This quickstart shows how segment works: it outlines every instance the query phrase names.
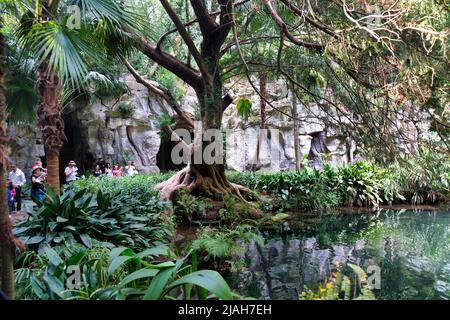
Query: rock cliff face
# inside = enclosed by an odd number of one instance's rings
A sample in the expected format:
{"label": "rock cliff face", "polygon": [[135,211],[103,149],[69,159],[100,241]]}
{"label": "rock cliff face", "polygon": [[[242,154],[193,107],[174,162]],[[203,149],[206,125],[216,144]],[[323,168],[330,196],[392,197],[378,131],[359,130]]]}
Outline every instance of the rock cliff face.
{"label": "rock cliff face", "polygon": [[[267,105],[266,114],[267,139],[262,139],[259,167],[264,170],[275,171],[295,169],[295,157],[294,140],[298,138],[301,158],[307,157],[315,167],[321,167],[321,157],[318,153],[327,154],[327,160],[333,164],[337,164],[349,162],[350,147],[347,142],[347,137],[328,124],[329,116],[318,107],[314,105],[304,106],[300,103],[296,103],[298,117],[299,135],[294,137],[294,121],[285,114],[292,114],[293,101],[292,94],[286,87],[283,81],[267,84],[267,98],[277,110]],[[227,154],[227,165],[229,169],[241,171],[248,169],[251,162],[254,158],[256,149],[259,124],[259,97],[250,86],[242,84],[237,86],[234,95],[249,99],[254,105],[251,115],[246,122],[238,116],[235,106],[231,105],[224,113],[223,127],[229,129],[231,133],[227,139],[229,152]]]}
{"label": "rock cliff face", "polygon": [[[134,161],[138,169],[143,172],[159,172],[156,159],[161,141],[157,128],[152,120],[153,116],[161,114],[164,107],[154,97],[150,96],[146,88],[135,82],[131,76],[127,76],[122,79],[129,88],[129,92],[125,94],[119,99],[104,99],[85,104],[72,105],[70,111],[65,114],[67,127],[68,145],[75,152],[70,156],[82,163],[85,169],[89,168],[98,158],[102,157],[112,164],[124,165],[128,159]],[[66,150],[65,157],[70,154],[70,150]]]}
{"label": "rock cliff face", "polygon": [[[130,90],[119,99],[105,98],[70,106],[64,113],[66,128],[67,142],[61,153],[62,169],[70,159],[77,161],[81,171],[91,170],[93,164],[98,158],[102,157],[112,164],[124,165],[127,160],[134,160],[140,172],[157,172],[161,169],[173,169],[174,165],[170,161],[171,142],[161,142],[160,131],[154,119],[166,111],[172,116],[173,112],[169,107],[150,94],[144,86],[136,82],[131,75],[125,75],[122,79]],[[322,155],[331,163],[336,164],[350,162],[355,156],[355,144],[336,128],[330,125],[333,111],[325,112],[316,106],[296,104],[299,117],[299,135],[294,137],[293,120],[267,105],[267,138],[262,141],[259,167],[264,170],[277,171],[295,169],[294,139],[299,139],[301,157],[308,157],[315,166],[320,168]],[[225,112],[223,119],[223,128],[227,131],[226,160],[228,169],[241,171],[248,169],[255,154],[259,124],[259,96],[253,92],[252,88],[244,83],[234,83],[228,88],[234,96],[247,98],[253,102],[252,114],[246,121],[237,115],[235,104],[230,105]],[[13,129],[9,130],[12,141],[12,157],[21,167],[29,168],[37,156],[43,157],[43,148],[38,146],[35,130]],[[281,81],[269,83],[267,87],[267,98],[279,110],[291,115],[292,103],[291,93]],[[188,89],[182,102],[183,108],[192,113],[196,105],[196,97],[192,90]]]}
{"label": "rock cliff face", "polygon": [[10,125],[8,128],[9,139],[10,141],[9,145],[10,157],[13,162],[22,170],[23,170],[27,178],[31,176],[31,169],[37,159],[45,156],[43,145],[40,142],[40,138],[34,127],[35,126],[21,125]]}

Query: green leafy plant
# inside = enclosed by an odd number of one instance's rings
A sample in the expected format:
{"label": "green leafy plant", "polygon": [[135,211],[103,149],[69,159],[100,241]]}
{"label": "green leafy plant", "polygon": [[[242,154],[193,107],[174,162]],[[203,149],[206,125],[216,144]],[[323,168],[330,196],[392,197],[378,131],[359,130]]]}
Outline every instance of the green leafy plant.
{"label": "green leafy plant", "polygon": [[223,198],[223,207],[218,210],[219,218],[224,222],[230,223],[235,221],[239,216],[239,212],[236,209],[237,199],[234,195],[226,194]]}
{"label": "green leafy plant", "polygon": [[[344,267],[345,271],[339,270],[333,273],[331,280],[319,288],[317,292],[308,289],[302,292],[299,296],[299,300],[375,300],[375,296],[372,290],[367,284],[367,276],[362,268],[354,264],[349,263]],[[346,275],[347,271],[351,276]]]}
{"label": "green leafy plant", "polygon": [[450,160],[448,155],[438,153],[426,148],[420,148],[418,156],[403,156],[395,163],[390,165],[389,169],[397,186],[400,191],[411,204],[416,204],[446,202],[450,202]]}
{"label": "green leafy plant", "polygon": [[247,120],[250,115],[251,115],[252,103],[249,99],[245,98],[239,98],[237,102],[236,103],[236,108],[238,116],[239,116],[244,119]]}
{"label": "green leafy plant", "polygon": [[175,204],[174,209],[176,214],[190,221],[194,218],[201,218],[205,215],[207,206],[205,202],[201,198],[194,196],[189,193],[184,189],[181,189],[177,191],[175,198]]}
{"label": "green leafy plant", "polygon": [[[44,268],[21,268],[16,271],[16,281],[19,287],[24,286],[20,292],[26,293],[26,298],[52,300],[113,300],[134,299],[155,300],[174,299],[181,293],[185,299],[198,298],[198,299],[217,298],[226,300],[237,298],[220,274],[211,270],[203,270],[197,271],[197,266],[188,263],[190,254],[178,259],[165,245],[152,247],[138,253],[126,247],[119,247],[111,250],[103,248],[98,252],[98,248],[70,247],[58,251],[49,247],[44,247],[43,261]],[[69,279],[74,266],[80,271],[80,282]]]}
{"label": "green leafy plant", "polygon": [[115,108],[123,118],[128,118],[132,117],[134,113],[136,108],[130,103],[125,102],[121,102],[117,104]]}
{"label": "green leafy plant", "polygon": [[244,245],[254,241],[261,242],[257,231],[254,227],[247,225],[239,225],[232,228],[221,229],[206,227],[200,230],[196,239],[191,244],[191,248],[203,256],[205,261],[216,261],[219,265],[224,263],[234,269],[238,269],[243,265],[243,261],[245,254],[245,249]]}
{"label": "green leafy plant", "polygon": [[38,203],[38,208],[29,210],[27,219],[17,224],[13,230],[14,234],[24,241],[30,248],[41,247],[47,245],[54,246],[65,244],[81,243],[87,247],[91,247],[95,242],[102,241],[131,246],[135,248],[146,248],[154,241],[165,241],[172,233],[172,226],[161,218],[161,212],[167,209],[167,205],[152,197],[146,199],[138,196],[130,197],[121,193],[104,193],[99,189],[94,196],[89,190],[84,188],[76,191],[72,190],[66,190],[61,197],[56,196],[50,189],[43,203]]}

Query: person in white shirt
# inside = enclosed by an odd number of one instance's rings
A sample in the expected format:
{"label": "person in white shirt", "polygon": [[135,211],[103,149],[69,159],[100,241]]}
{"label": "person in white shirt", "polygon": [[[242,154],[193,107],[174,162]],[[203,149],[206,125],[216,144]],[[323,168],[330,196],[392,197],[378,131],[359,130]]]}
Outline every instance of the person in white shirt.
{"label": "person in white shirt", "polygon": [[76,164],[73,160],[69,162],[68,167],[66,167],[64,172],[65,174],[67,184],[68,183],[74,181],[78,179],[78,167],[77,169]]}
{"label": "person in white shirt", "polygon": [[138,171],[137,171],[135,166],[133,162],[132,161],[128,161],[127,164],[127,166],[125,166],[125,171],[128,176],[134,176],[138,174]]}
{"label": "person in white shirt", "polygon": [[26,183],[26,179],[24,173],[17,167],[18,166],[14,164],[11,166],[11,170],[8,175],[8,179],[11,181],[16,192],[15,201],[17,203],[16,210],[13,207],[13,211],[17,211],[21,211],[21,192],[22,186]]}

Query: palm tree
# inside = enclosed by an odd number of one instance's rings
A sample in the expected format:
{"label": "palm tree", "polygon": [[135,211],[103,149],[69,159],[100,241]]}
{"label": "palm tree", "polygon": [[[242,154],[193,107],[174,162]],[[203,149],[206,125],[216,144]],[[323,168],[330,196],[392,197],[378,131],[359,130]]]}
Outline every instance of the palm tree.
{"label": "palm tree", "polygon": [[[115,32],[115,27],[120,25],[130,29],[136,22],[131,14],[122,7],[117,6],[113,0],[88,0],[74,1],[85,9],[85,22],[80,30],[71,30],[59,21],[64,20],[60,13],[65,11],[59,7],[61,1],[53,0],[37,2],[37,6],[28,7],[28,1],[1,0],[0,30],[3,31],[3,19],[7,13],[11,16],[21,17],[17,35],[22,57],[33,58],[37,76],[36,85],[39,102],[37,110],[39,126],[43,134],[49,172],[49,183],[59,193],[59,151],[64,140],[63,123],[61,116],[61,90],[69,91],[78,89],[85,81],[88,71],[88,62],[103,62],[106,53],[105,42],[100,41],[102,36],[113,35],[120,39]],[[7,107],[16,114],[13,118],[17,119],[18,108],[33,105],[34,97],[26,100],[25,105],[23,99],[17,100],[17,96],[30,98],[30,92],[5,95],[6,53],[5,55],[6,43],[4,34],[0,32],[0,218],[1,289],[9,298],[14,298],[14,277],[13,273],[14,251],[16,247],[22,248],[22,243],[13,237],[7,205],[5,178],[7,162]],[[28,89],[29,84],[18,83],[17,90]],[[16,73],[14,81],[19,81]],[[65,1],[64,5],[74,4]],[[13,99],[7,101],[8,96]],[[115,49],[122,48],[116,45]]]}
{"label": "palm tree", "polygon": [[[36,62],[36,88],[39,99],[37,110],[37,124],[41,131],[46,155],[48,172],[47,176],[48,182],[56,194],[60,194],[59,164],[60,150],[65,140],[63,119],[61,113],[61,101],[62,93],[69,90],[76,90],[84,84],[89,71],[89,64],[106,65],[106,60],[107,49],[118,50],[126,37],[121,29],[134,30],[139,22],[139,15],[134,13],[127,5],[119,5],[115,0],[78,0],[70,1],[46,0],[36,2],[34,7],[24,7],[21,17],[17,34],[19,43],[23,50],[33,57]],[[77,5],[81,12],[79,28],[74,29],[67,22],[69,17],[67,8],[71,5]],[[119,42],[117,47],[107,45],[105,38],[112,35]]]}
{"label": "palm tree", "polygon": [[6,183],[7,155],[7,145],[8,141],[7,126],[7,101],[5,93],[6,53],[6,44],[5,37],[3,33],[3,19],[4,17],[3,10],[6,4],[12,4],[4,1],[0,5],[0,33],[0,241],[1,263],[0,283],[2,291],[10,298],[14,299],[14,288],[13,265],[15,248],[19,247],[23,250],[23,244],[13,236],[11,228],[11,221],[9,217],[6,193]]}
{"label": "palm tree", "polygon": [[[6,145],[8,140],[6,120],[6,101],[4,91],[5,49],[5,43],[3,34],[0,31],[0,227],[1,247],[0,249],[2,253],[1,278],[2,289],[8,297],[14,297],[14,288],[12,280],[13,265],[12,261],[13,257],[13,252],[6,235],[11,232],[10,229],[10,221],[7,204],[6,193],[6,173]],[[2,17],[0,17],[0,30],[3,28]]]}

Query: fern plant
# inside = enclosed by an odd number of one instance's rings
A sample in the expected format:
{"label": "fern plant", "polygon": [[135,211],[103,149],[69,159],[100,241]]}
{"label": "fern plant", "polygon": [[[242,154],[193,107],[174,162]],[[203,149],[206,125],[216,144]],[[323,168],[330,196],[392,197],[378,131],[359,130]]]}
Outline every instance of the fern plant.
{"label": "fern plant", "polygon": [[362,268],[354,264],[348,263],[345,269],[351,273],[351,276],[346,275],[343,270],[339,270],[333,274],[331,280],[324,285],[323,285],[315,292],[309,289],[302,292],[299,296],[299,300],[376,300],[375,296],[372,290],[367,283],[367,276]]}

